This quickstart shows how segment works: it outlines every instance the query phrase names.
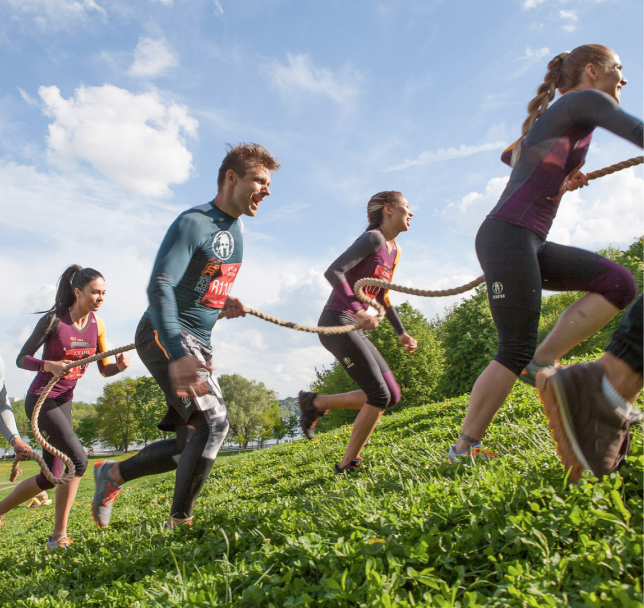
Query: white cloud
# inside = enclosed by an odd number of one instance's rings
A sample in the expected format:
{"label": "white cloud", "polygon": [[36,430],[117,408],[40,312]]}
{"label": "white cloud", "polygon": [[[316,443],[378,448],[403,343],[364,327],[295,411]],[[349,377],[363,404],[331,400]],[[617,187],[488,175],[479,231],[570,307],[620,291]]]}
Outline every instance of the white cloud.
{"label": "white cloud", "polygon": [[156,91],[138,94],[110,85],[98,87],[78,87],[74,96],[65,100],[56,86],[40,87],[39,93],[44,103],[44,113],[55,120],[49,126],[48,144],[50,156],[60,165],[69,166],[78,160],[87,162],[103,174],[134,193],[152,196],[165,196],[170,193],[169,186],[187,181],[192,171],[192,156],[185,146],[185,136],[196,137],[198,124],[185,106],[164,101]]}
{"label": "white cloud", "polygon": [[146,37],[140,37],[134,52],[134,60],[128,71],[129,76],[142,77],[154,77],[162,75],[178,65],[178,61],[170,49],[165,38],[154,39]]}
{"label": "white cloud", "polygon": [[472,235],[476,234],[479,227],[488,213],[491,211],[498,201],[508,181],[508,177],[498,177],[490,180],[487,184],[484,193],[475,192],[471,192],[458,201],[453,202],[447,205],[443,210],[441,215],[447,221],[455,222],[463,232]]}
{"label": "white cloud", "polygon": [[20,87],[18,87],[18,89],[23,100],[29,105],[34,107],[38,107],[39,106],[39,102],[27,93]]}
{"label": "white cloud", "polygon": [[545,0],[524,0],[523,5],[523,9],[528,10],[534,8],[539,5],[545,2]]}
{"label": "white cloud", "polygon": [[642,205],[644,194],[644,179],[637,176],[635,169],[631,168],[593,181],[590,186],[567,194],[563,197],[548,240],[594,250],[611,244],[622,247],[630,245],[634,239],[644,234],[644,211]]}
{"label": "white cloud", "polygon": [[426,165],[431,163],[460,158],[483,152],[505,148],[508,144],[502,140],[478,145],[470,145],[462,144],[458,147],[446,148],[439,149],[435,151],[424,151],[415,159],[409,159],[400,164],[385,169],[386,172],[396,171],[415,166],[419,166]]}
{"label": "white cloud", "polygon": [[290,96],[294,94],[307,94],[327,97],[341,105],[350,105],[360,92],[356,82],[360,78],[360,74],[356,71],[346,67],[336,73],[326,68],[315,67],[309,55],[303,54],[292,55],[287,53],[288,65],[284,65],[275,60],[268,66],[273,86],[285,95]]}
{"label": "white cloud", "polygon": [[566,31],[571,32],[576,29],[576,23],[578,19],[575,10],[560,10],[559,15],[562,19],[567,20],[566,24],[561,27]]}
{"label": "white cloud", "polygon": [[166,6],[172,6],[173,4],[173,0],[149,0],[152,1],[156,1]]}
{"label": "white cloud", "polygon": [[214,0],[214,8],[215,6],[214,14],[218,16],[220,16],[224,14],[224,10],[222,5],[220,1],[218,0]]}
{"label": "white cloud", "polygon": [[94,0],[3,0],[13,11],[13,17],[22,22],[26,20],[32,21],[38,30],[54,30],[67,29],[79,23],[86,22],[95,16],[106,17],[106,11]]}
{"label": "white cloud", "polygon": [[531,47],[526,47],[525,55],[518,59],[523,60],[538,61],[550,55],[550,49],[547,47],[543,47],[534,51]]}

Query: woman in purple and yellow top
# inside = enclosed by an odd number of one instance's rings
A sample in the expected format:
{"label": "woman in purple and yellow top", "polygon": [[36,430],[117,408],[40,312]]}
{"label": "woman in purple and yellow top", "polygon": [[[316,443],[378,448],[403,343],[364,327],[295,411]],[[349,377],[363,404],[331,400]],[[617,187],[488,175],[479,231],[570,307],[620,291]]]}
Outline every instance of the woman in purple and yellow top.
{"label": "woman in purple and yellow top", "polygon": [[[395,240],[399,233],[408,230],[412,215],[407,201],[400,192],[387,191],[376,194],[370,199],[367,209],[369,224],[367,229],[324,273],[334,289],[319,319],[320,326],[359,325],[361,329],[351,333],[336,335],[319,335],[322,345],[333,354],[361,390],[337,395],[322,395],[305,391],[300,391],[301,427],[308,438],[313,439],[316,419],[330,409],[359,409],[344,459],[335,465],[335,473],[354,472],[360,464],[360,453],[386,408],[398,402],[402,393],[391,371],[382,356],[361,330],[375,329],[379,323],[376,318],[367,314],[367,305],[361,303],[354,294],[353,286],[359,279],[367,277],[391,281],[400,256],[400,249]],[[389,299],[387,290],[369,286],[364,292],[385,306],[386,316],[399,336],[400,343],[409,354],[417,348],[416,340],[407,334],[403,325]]]}
{"label": "woman in purple and yellow top", "polygon": [[[74,265],[69,267],[60,278],[54,306],[41,318],[17,358],[17,366],[37,373],[25,398],[25,410],[30,419],[39,396],[52,377],[62,375],[67,364],[107,350],[105,324],[95,313],[103,303],[105,292],[104,278],[98,271]],[[51,390],[40,411],[38,425],[49,443],[67,455],[75,465],[75,476],[67,485],[56,485],[55,523],[54,531],[48,541],[48,550],[68,547],[72,541],[67,535],[67,522],[80,480],[87,467],[87,456],[72,428],[71,419],[73,392],[77,382],[85,373],[86,365],[71,369]],[[0,518],[13,508],[43,491],[52,488],[53,484],[41,473],[20,483],[0,504]],[[113,376],[129,366],[129,356],[121,353],[114,364],[105,359],[97,362],[102,376]],[[61,477],[65,463],[44,450],[43,457],[54,476]],[[33,356],[44,345],[42,359]]]}
{"label": "woman in purple and yellow top", "polygon": [[[534,386],[537,373],[542,369],[554,366],[570,349],[599,330],[632,301],[637,291],[635,280],[625,268],[594,253],[549,242],[546,238],[568,184],[587,185],[587,178],[580,172],[595,128],[602,127],[642,148],[642,122],[620,110],[621,89],[626,83],[619,58],[612,50],[600,45],[585,45],[559,55],[550,61],[544,82],[528,106],[529,115],[523,125],[522,136],[501,158],[513,167],[509,181],[498,203],[482,224],[476,238],[476,251],[485,274],[491,311],[498,332],[499,346],[495,358],[479,377],[474,385],[460,436],[448,453],[452,464],[460,458],[480,453],[480,440],[518,378]],[[542,289],[560,291],[584,291],[588,293],[565,311],[554,328],[536,350]],[[562,96],[549,107],[557,89]]]}

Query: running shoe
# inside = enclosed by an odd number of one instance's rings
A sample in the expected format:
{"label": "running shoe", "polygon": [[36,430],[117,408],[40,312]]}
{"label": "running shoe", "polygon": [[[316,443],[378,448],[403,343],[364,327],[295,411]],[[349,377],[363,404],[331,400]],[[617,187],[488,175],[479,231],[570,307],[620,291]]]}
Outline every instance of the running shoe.
{"label": "running shoe", "polygon": [[51,552],[57,549],[67,549],[73,542],[70,537],[65,535],[66,536],[61,536],[54,540],[50,537],[47,542],[47,552]]}
{"label": "running shoe", "polygon": [[315,433],[315,427],[317,423],[317,418],[318,418],[327,414],[328,410],[321,412],[316,409],[313,404],[313,400],[317,395],[317,393],[308,391],[300,391],[298,395],[298,401],[301,412],[300,425],[305,436],[310,440],[314,439]]}
{"label": "running shoe", "polygon": [[110,468],[115,461],[108,460],[96,461],[94,469],[94,475],[96,487],[94,497],[92,503],[92,515],[95,522],[100,528],[106,528],[109,524],[111,513],[113,503],[121,491],[121,487],[114,484],[109,477],[109,472]]}
{"label": "running shoe", "polygon": [[536,364],[531,360],[521,373],[519,376],[519,380],[533,387],[536,387],[536,379],[537,373],[541,370],[550,369],[554,369],[555,366],[541,366]]}
{"label": "running shoe", "polygon": [[340,463],[335,463],[334,472],[336,474],[342,474],[344,473],[349,474],[353,474],[359,471],[360,465],[363,460],[359,457],[358,457],[351,460],[349,464],[343,467],[340,467]]}
{"label": "running shoe", "polygon": [[186,526],[190,527],[193,526],[193,517],[188,518],[186,519],[182,519],[171,517],[170,520],[165,523],[164,527],[168,529],[173,529],[182,526]]}
{"label": "running shoe", "polygon": [[598,479],[615,470],[624,462],[630,446],[629,426],[642,421],[642,413],[635,408],[627,415],[613,406],[607,399],[602,390],[603,370],[598,362],[593,362],[554,369],[540,371],[537,376],[537,386],[562,464],[570,471],[570,479],[575,483],[579,481],[584,470],[590,470]]}
{"label": "running shoe", "polygon": [[461,452],[457,452],[455,449],[455,445],[451,445],[448,454],[449,463],[453,465],[458,463],[462,463],[470,461],[476,461],[477,459],[484,460],[497,460],[498,456],[492,452],[481,448],[481,443],[478,442],[468,447],[467,449]]}

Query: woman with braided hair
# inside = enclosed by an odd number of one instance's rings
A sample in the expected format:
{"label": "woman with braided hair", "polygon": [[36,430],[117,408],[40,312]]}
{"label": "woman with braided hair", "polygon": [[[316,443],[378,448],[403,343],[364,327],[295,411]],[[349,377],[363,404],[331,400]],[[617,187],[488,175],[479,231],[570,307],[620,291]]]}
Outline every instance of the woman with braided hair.
{"label": "woman with braided hair", "polygon": [[[38,427],[51,445],[68,456],[74,464],[75,476],[68,484],[56,485],[55,523],[54,530],[47,542],[47,551],[70,546],[72,541],[67,535],[67,523],[80,481],[87,467],[87,456],[71,425],[72,400],[75,386],[86,370],[86,365],[74,368],[67,375],[63,372],[67,364],[107,350],[105,324],[95,313],[103,303],[105,295],[105,280],[97,270],[71,265],[60,277],[54,306],[44,313],[17,358],[17,366],[37,373],[25,398],[25,410],[30,419],[39,397],[53,376],[63,376],[54,386],[45,400],[39,414]],[[0,520],[7,512],[29,499],[55,486],[41,473],[20,483],[0,504]],[[129,355],[124,353],[117,356],[115,363],[110,363],[108,358],[97,362],[102,376],[113,376],[129,366]],[[63,461],[44,450],[43,457],[53,476],[60,477],[63,471]],[[42,359],[33,356],[44,345]]]}
{"label": "woman with braided hair", "polygon": [[[407,201],[400,192],[384,191],[371,197],[367,209],[369,225],[364,233],[329,267],[324,275],[334,288],[319,319],[319,326],[358,325],[361,330],[337,335],[318,335],[322,345],[331,352],[361,390],[335,395],[323,395],[302,390],[299,394],[299,403],[302,414],[300,423],[306,437],[313,440],[317,418],[330,409],[350,409],[359,410],[344,458],[335,465],[335,473],[354,473],[362,460],[359,455],[386,408],[398,402],[401,396],[400,388],[383,357],[362,331],[376,329],[379,321],[366,313],[367,306],[359,301],[353,291],[354,284],[360,279],[367,277],[391,281],[400,256],[400,249],[395,240],[400,233],[408,230],[412,214]],[[407,334],[394,306],[389,302],[388,291],[376,287],[369,287],[364,291],[370,298],[374,298],[385,307],[387,318],[399,336],[399,341],[409,354],[417,348],[417,341]]]}
{"label": "woman with braided hair", "polygon": [[[521,138],[501,156],[513,168],[509,181],[498,203],[482,224],[476,238],[476,251],[485,274],[491,311],[498,332],[499,346],[495,358],[479,377],[474,385],[459,440],[449,449],[449,460],[453,465],[459,458],[496,455],[479,449],[482,437],[518,378],[534,386],[537,372],[554,367],[570,349],[599,330],[632,301],[637,291],[635,280],[625,268],[594,253],[545,241],[568,182],[581,186],[587,185],[587,178],[580,172],[595,128],[600,126],[640,147],[643,143],[642,122],[619,109],[621,90],[626,84],[619,57],[609,48],[599,45],[584,45],[555,57],[548,63],[548,71],[536,96],[528,106],[528,116],[523,125]],[[583,291],[588,293],[568,308],[536,351],[542,289],[558,291]],[[562,96],[550,106],[558,89]]]}

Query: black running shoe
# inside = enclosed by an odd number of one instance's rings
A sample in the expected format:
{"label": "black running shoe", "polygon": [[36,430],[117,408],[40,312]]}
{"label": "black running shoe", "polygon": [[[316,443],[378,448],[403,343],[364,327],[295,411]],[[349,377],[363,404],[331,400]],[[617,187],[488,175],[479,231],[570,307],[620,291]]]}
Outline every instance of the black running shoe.
{"label": "black running shoe", "polygon": [[358,472],[359,471],[362,460],[359,456],[356,458],[351,460],[349,464],[343,467],[339,467],[340,463],[335,463],[334,472],[336,474],[341,474],[345,473],[350,475]]}
{"label": "black running shoe", "polygon": [[318,411],[313,405],[313,401],[317,394],[318,393],[307,391],[300,391],[298,395],[298,401],[301,412],[300,425],[305,436],[311,441],[315,435],[315,427],[317,422],[317,418],[326,414],[328,410],[323,412]]}

